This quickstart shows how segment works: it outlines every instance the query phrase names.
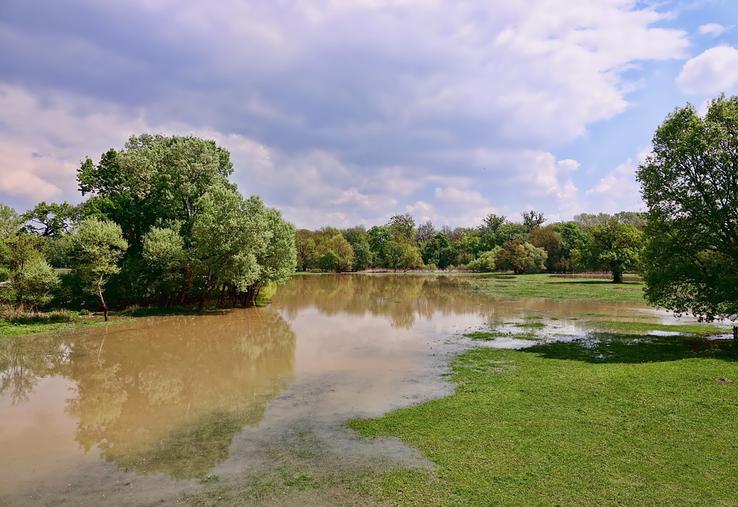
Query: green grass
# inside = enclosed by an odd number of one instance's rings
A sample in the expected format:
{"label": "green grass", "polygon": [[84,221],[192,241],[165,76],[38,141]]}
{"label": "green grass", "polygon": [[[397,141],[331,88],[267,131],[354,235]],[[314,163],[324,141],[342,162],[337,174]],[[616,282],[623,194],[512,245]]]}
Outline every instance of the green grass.
{"label": "green grass", "polygon": [[557,300],[566,299],[578,299],[631,303],[641,305],[645,304],[642,291],[644,286],[642,282],[632,281],[620,284],[614,284],[607,280],[599,279],[573,278],[561,278],[547,274],[514,275],[499,275],[483,276],[472,282],[474,288],[490,295],[501,297],[527,297],[544,298]]}
{"label": "green grass", "polygon": [[435,471],[391,470],[363,486],[381,503],[403,505],[736,505],[735,483],[738,476],[738,368],[736,346],[728,341],[716,342],[680,337],[635,340],[618,336],[601,336],[602,342],[591,347],[573,343],[552,343],[518,351],[475,349],[460,355],[453,365],[453,379],[458,386],[452,396],[393,412],[379,419],[352,421],[350,426],[368,437],[396,436],[418,449],[435,464]]}

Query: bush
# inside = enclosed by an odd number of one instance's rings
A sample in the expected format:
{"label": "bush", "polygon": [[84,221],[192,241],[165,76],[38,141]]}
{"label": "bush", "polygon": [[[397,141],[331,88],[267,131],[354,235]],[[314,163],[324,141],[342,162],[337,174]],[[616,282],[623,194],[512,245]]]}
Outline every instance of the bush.
{"label": "bush", "polygon": [[64,310],[41,313],[32,313],[22,311],[8,307],[3,307],[0,311],[0,317],[4,320],[12,324],[34,324],[57,323],[63,323],[74,322],[77,317],[74,313]]}
{"label": "bush", "polygon": [[466,269],[478,272],[493,272],[496,268],[496,257],[500,249],[499,246],[489,251],[484,252],[476,259],[466,265]]}
{"label": "bush", "polygon": [[508,270],[512,270],[515,274],[532,273],[540,272],[545,270],[545,263],[547,258],[547,254],[545,250],[535,246],[530,243],[519,240],[509,240],[503,244],[496,257],[496,264],[499,269]]}

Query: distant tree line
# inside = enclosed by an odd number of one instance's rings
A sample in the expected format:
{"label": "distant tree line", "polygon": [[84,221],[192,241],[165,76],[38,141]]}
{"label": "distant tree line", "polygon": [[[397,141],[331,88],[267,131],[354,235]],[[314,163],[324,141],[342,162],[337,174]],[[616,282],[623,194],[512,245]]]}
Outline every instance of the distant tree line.
{"label": "distant tree line", "polygon": [[298,269],[302,271],[358,271],[370,269],[408,270],[421,269],[458,269],[482,272],[512,271],[518,274],[539,272],[564,273],[588,270],[610,271],[614,282],[622,282],[624,271],[638,269],[645,213],[623,212],[617,214],[579,215],[572,221],[545,224],[543,213],[529,211],[522,214],[520,222],[513,222],[501,215],[489,214],[478,227],[466,228],[436,228],[430,221],[418,225],[410,214],[395,215],[385,224],[367,229],[361,226],[341,230],[329,227],[314,231],[302,229],[296,232]]}
{"label": "distant tree line", "polygon": [[5,205],[0,205],[0,280],[5,280],[0,289],[1,300],[21,310],[34,310],[40,307],[89,308],[100,307],[107,316],[109,306],[148,305],[253,305],[263,287],[286,281],[295,268],[295,230],[275,209],[268,208],[256,195],[246,199],[228,178],[233,170],[229,153],[211,141],[192,137],[145,135],[131,137],[122,150],[109,149],[96,163],[87,157],[77,172],[79,191],[88,198],[78,206],[43,202],[21,215]]}

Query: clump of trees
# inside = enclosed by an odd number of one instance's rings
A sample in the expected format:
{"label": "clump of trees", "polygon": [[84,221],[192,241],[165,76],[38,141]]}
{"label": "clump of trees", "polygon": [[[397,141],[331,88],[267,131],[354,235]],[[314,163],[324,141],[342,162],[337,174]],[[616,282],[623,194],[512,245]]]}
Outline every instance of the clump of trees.
{"label": "clump of trees", "polygon": [[572,221],[547,224],[542,213],[532,210],[522,213],[520,223],[495,214],[488,215],[478,227],[437,229],[430,221],[417,226],[412,216],[406,214],[393,216],[388,223],[367,229],[359,226],[343,230],[325,228],[315,231],[297,230],[298,269],[302,271],[359,271],[369,269],[405,270],[418,269],[460,269],[480,272],[511,271],[519,274],[540,272],[561,273],[589,270],[612,271],[614,283],[622,283],[624,271],[637,270],[640,250],[642,246],[642,224],[646,223],[642,213],[622,212],[617,214],[579,215]]}
{"label": "clump of trees", "polygon": [[[648,207],[648,218],[645,234],[646,244],[642,260],[642,271],[646,285],[645,296],[651,302],[679,313],[689,313],[708,321],[720,318],[738,320],[738,97],[720,97],[710,103],[706,115],[700,116],[692,105],[677,109],[666,118],[654,135],[651,154],[639,168],[637,176],[642,186],[642,195]],[[734,338],[738,339],[738,327],[733,326]]]}
{"label": "clump of trees", "polygon": [[[6,206],[0,206],[0,280],[4,279],[0,297],[21,309],[53,305],[67,307],[100,306],[107,320],[108,308],[137,304],[169,306],[194,304],[253,305],[262,288],[286,281],[296,267],[295,230],[275,209],[268,208],[258,197],[245,198],[228,178],[233,170],[229,153],[212,141],[192,137],[148,135],[130,137],[123,150],[110,149],[96,162],[87,158],[76,173],[80,191],[87,199],[78,206],[43,202],[21,216]],[[350,245],[338,234],[352,256]]]}

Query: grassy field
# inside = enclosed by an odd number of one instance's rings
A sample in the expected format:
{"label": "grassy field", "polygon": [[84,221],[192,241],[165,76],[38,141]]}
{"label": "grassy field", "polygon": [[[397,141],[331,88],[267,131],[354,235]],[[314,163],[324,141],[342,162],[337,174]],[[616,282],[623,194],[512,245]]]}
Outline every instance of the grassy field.
{"label": "grassy field", "polygon": [[358,420],[349,425],[367,437],[396,436],[422,451],[436,466],[433,472],[394,470],[366,482],[362,487],[381,503],[407,505],[737,505],[735,485],[738,478],[738,368],[736,348],[730,341],[712,342],[697,338],[656,338],[646,341],[614,336],[593,347],[570,343],[554,343],[518,351],[474,349],[459,356],[453,366],[453,379],[457,387],[454,395],[393,412],[378,420]]}
{"label": "grassy field", "polygon": [[487,275],[474,280],[472,285],[475,289],[494,296],[503,297],[532,297],[558,300],[563,299],[578,299],[630,303],[642,305],[646,303],[643,298],[643,283],[639,281],[630,281],[620,284],[614,284],[605,279],[571,278],[558,277],[547,274],[534,274],[530,275]]}

